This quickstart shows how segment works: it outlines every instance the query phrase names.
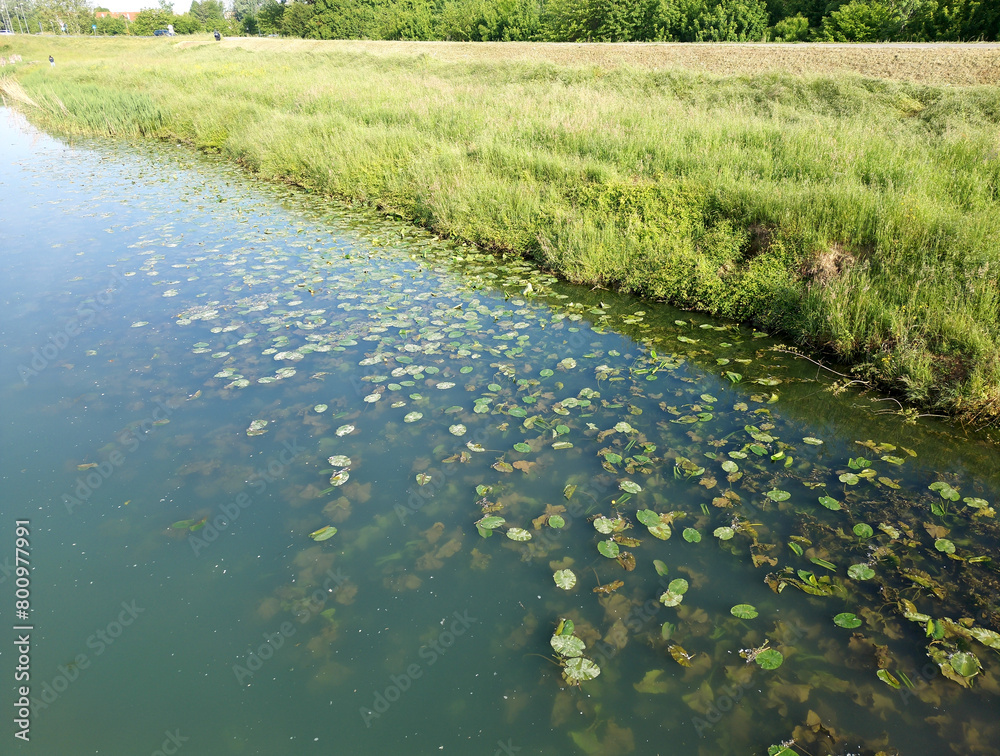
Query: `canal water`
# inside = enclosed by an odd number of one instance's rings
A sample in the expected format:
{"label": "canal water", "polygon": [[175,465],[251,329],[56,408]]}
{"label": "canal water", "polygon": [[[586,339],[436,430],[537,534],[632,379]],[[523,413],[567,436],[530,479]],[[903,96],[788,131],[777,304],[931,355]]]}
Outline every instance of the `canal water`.
{"label": "canal water", "polygon": [[[998,466],[993,439],[933,418],[904,417],[895,403],[799,356],[767,334],[646,301],[566,284],[516,258],[489,255],[300,191],[256,183],[225,164],[175,145],[61,141],[0,109],[0,303],[3,496],[0,506],[0,687],[4,700],[3,752],[65,756],[176,753],[186,756],[352,754],[994,754],[1000,752],[997,536]],[[16,618],[15,522],[26,521],[31,591],[27,617]],[[16,742],[13,711],[22,685],[30,686],[30,743]],[[16,626],[30,626],[30,680],[17,680]]]}

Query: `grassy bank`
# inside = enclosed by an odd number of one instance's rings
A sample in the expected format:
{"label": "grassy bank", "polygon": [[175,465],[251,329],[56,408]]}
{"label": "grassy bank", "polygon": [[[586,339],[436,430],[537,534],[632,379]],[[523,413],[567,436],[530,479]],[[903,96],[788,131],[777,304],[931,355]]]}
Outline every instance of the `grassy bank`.
{"label": "grassy bank", "polygon": [[[234,42],[228,45],[175,44],[154,40],[43,40],[15,39],[25,61],[4,87],[34,120],[67,132],[172,138],[231,157],[266,179],[286,180],[348,200],[369,202],[453,237],[528,255],[572,280],[612,287],[780,331],[816,352],[832,354],[854,365],[859,376],[886,386],[919,406],[940,409],[980,423],[1000,417],[1000,89],[986,86],[955,87],[867,78],[852,73],[721,75],[677,67],[551,62],[543,45],[534,61],[519,44],[517,54],[435,55],[429,47],[356,43]],[[725,46],[737,59],[747,47]],[[984,54],[983,71],[997,60]],[[58,66],[46,65],[52,50]]]}

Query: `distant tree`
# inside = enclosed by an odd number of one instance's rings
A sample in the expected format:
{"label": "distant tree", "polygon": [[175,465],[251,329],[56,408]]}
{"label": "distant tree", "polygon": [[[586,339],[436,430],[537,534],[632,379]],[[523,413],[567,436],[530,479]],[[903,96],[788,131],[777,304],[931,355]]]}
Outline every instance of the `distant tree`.
{"label": "distant tree", "polygon": [[852,0],[823,19],[821,27],[815,37],[821,41],[846,42],[877,42],[892,39],[893,11],[881,0]]}
{"label": "distant tree", "polygon": [[809,38],[810,32],[808,20],[802,14],[797,14],[793,16],[780,19],[771,29],[771,39],[776,42],[793,42],[804,41]]}
{"label": "distant tree", "polygon": [[310,21],[307,37],[321,39],[347,39],[380,38],[380,19],[375,7],[371,3],[358,0],[315,0],[313,16]]}
{"label": "distant tree", "polygon": [[191,13],[187,12],[179,16],[175,16],[173,23],[176,34],[191,34],[203,32],[205,28],[202,22]]}
{"label": "distant tree", "polygon": [[427,40],[432,39],[434,25],[432,19],[433,8],[429,0],[395,0],[387,13],[382,14],[381,38],[391,40]]}
{"label": "distant tree", "polygon": [[294,2],[287,5],[282,16],[282,34],[286,36],[299,37],[306,37],[310,29],[310,23],[316,10],[313,4],[305,2]]}
{"label": "distant tree", "polygon": [[283,3],[277,2],[277,0],[266,0],[260,7],[257,18],[260,33],[267,35],[282,33],[282,20],[286,7]]}
{"label": "distant tree", "polygon": [[650,30],[648,38],[670,41],[693,42],[754,41],[763,39],[767,32],[768,12],[764,0],[660,0],[652,9],[646,24]]}
{"label": "distant tree", "polygon": [[172,14],[160,8],[148,8],[139,12],[135,20],[131,26],[132,33],[139,36],[152,36],[155,30],[165,28],[174,21]]}
{"label": "distant tree", "polygon": [[540,7],[537,0],[446,0],[435,20],[435,36],[440,39],[462,41],[527,41],[535,38],[540,29]]}
{"label": "distant tree", "polygon": [[193,0],[190,11],[206,28],[214,26],[223,26],[225,17],[225,9],[221,0]]}
{"label": "distant tree", "polygon": [[249,16],[257,17],[261,3],[260,0],[232,0],[232,6],[234,15],[237,20],[242,21]]}
{"label": "distant tree", "polygon": [[902,36],[910,39],[944,41],[981,40],[986,41],[1000,41],[1000,3],[996,0],[924,0],[920,2],[913,2],[912,12],[908,15]]}
{"label": "distant tree", "polygon": [[124,19],[117,17],[113,17],[109,15],[96,19],[97,33],[101,35],[124,35],[128,34],[128,28]]}

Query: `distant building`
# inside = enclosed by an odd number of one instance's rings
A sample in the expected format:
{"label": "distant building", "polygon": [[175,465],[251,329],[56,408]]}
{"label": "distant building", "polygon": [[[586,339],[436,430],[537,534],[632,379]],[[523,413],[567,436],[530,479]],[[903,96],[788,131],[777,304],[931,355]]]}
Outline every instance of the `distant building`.
{"label": "distant building", "polygon": [[129,22],[134,22],[139,14],[139,11],[114,12],[114,11],[107,12],[101,11],[103,12],[96,12],[95,17],[99,19],[104,17],[121,18]]}

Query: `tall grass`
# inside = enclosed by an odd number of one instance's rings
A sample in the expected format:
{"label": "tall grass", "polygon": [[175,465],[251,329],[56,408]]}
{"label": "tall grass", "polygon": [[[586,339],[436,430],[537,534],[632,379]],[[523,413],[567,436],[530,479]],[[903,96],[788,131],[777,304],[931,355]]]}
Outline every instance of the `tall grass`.
{"label": "tall grass", "polygon": [[986,87],[950,88],[885,81],[846,74],[816,77],[777,73],[724,77],[680,69],[566,67],[543,61],[440,62],[424,55],[372,55],[334,44],[285,53],[272,42],[259,49],[77,42],[66,64],[21,66],[16,78],[38,107],[22,104],[28,115],[57,128],[98,133],[167,137],[228,156],[264,178],[291,182],[350,201],[370,202],[455,238],[529,255],[572,280],[616,288],[780,331],[799,343],[851,362],[857,372],[916,403],[983,420],[1000,417],[1000,90]]}

